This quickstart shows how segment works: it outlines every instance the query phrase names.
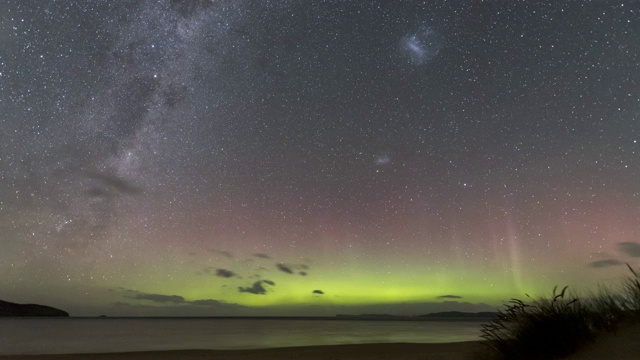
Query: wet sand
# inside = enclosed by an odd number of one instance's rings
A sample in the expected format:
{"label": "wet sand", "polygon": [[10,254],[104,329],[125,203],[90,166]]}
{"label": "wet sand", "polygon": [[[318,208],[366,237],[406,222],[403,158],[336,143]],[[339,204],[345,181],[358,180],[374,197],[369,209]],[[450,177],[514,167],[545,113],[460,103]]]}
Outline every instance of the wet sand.
{"label": "wet sand", "polygon": [[345,360],[355,359],[386,360],[400,359],[405,360],[464,360],[471,359],[472,354],[483,346],[478,341],[470,342],[430,344],[364,344],[298,347],[248,350],[192,350],[114,353],[90,354],[49,355],[28,355],[0,356],[0,360],[14,359],[19,360],[78,360],[82,359],[99,360],[156,360],[203,360],[207,359],[218,360],[255,360],[259,359],[270,360],[280,359]]}

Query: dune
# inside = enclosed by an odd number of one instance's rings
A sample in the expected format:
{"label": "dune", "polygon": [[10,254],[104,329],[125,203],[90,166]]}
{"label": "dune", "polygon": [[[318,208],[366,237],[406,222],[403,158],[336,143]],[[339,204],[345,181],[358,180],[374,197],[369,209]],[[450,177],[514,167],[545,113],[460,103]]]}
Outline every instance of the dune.
{"label": "dune", "polygon": [[597,338],[593,343],[587,344],[575,354],[569,357],[568,360],[598,360],[605,359],[628,360],[632,360],[640,359],[640,324],[622,326],[616,333],[604,334]]}

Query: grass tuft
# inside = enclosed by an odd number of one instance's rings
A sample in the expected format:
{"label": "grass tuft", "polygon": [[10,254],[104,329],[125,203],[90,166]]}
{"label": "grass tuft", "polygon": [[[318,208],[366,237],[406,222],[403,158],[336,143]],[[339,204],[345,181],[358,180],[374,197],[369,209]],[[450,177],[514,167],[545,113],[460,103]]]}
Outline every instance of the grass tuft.
{"label": "grass tuft", "polygon": [[640,322],[640,278],[635,270],[627,264],[633,276],[626,277],[620,292],[614,292],[607,288],[602,288],[596,293],[588,297],[580,298],[565,287],[559,292],[555,286],[550,297],[525,302],[519,299],[511,299],[491,322],[482,326],[481,335],[487,348],[484,352],[476,354],[476,359],[495,360],[510,360],[559,359],[572,354],[582,346],[590,342],[601,333],[615,331],[623,322]]}

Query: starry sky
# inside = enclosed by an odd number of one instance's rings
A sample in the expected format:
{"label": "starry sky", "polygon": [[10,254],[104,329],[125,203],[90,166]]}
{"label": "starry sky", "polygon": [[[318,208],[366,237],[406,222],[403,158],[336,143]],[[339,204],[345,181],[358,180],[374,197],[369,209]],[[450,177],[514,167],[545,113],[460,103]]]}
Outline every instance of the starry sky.
{"label": "starry sky", "polygon": [[555,284],[583,290],[614,283],[627,273],[625,264],[640,265],[640,1],[419,1],[255,0],[45,1],[3,0],[0,25],[0,298],[7,301],[42,303],[62,308],[74,315],[326,315],[369,312],[415,314],[447,310],[476,311],[493,309],[510,298],[549,293]]}

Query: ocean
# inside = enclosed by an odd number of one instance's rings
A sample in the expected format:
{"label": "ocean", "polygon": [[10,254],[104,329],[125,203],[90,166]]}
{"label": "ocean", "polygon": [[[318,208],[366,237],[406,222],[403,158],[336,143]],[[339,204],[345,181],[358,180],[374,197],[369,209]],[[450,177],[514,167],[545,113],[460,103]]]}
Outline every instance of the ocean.
{"label": "ocean", "polygon": [[15,318],[0,319],[0,355],[30,354],[95,353],[110,352],[197,349],[245,349],[302,346],[368,343],[434,343],[479,340],[481,322],[455,321],[392,321],[271,319],[164,318]]}

